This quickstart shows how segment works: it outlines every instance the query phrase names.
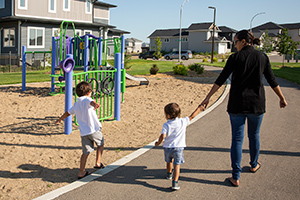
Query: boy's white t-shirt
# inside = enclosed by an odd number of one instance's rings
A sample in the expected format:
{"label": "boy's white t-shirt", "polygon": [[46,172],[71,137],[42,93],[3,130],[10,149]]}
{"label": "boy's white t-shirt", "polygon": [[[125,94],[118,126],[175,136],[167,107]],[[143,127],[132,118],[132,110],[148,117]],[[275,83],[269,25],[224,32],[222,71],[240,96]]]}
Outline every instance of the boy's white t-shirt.
{"label": "boy's white t-shirt", "polygon": [[189,116],[184,118],[177,118],[173,120],[168,120],[165,124],[164,122],[163,127],[161,133],[162,134],[166,134],[165,140],[163,146],[163,147],[168,148],[182,147],[186,147],[186,128],[188,124],[190,124]]}
{"label": "boy's white t-shirt", "polygon": [[93,106],[90,105],[91,102],[95,100],[87,96],[82,96],[78,98],[77,97],[77,102],[75,102],[73,106],[68,110],[68,113],[72,115],[75,114],[76,116],[77,121],[79,125],[80,135],[82,136],[89,135],[97,131],[101,130],[102,125],[101,124],[98,118]]}

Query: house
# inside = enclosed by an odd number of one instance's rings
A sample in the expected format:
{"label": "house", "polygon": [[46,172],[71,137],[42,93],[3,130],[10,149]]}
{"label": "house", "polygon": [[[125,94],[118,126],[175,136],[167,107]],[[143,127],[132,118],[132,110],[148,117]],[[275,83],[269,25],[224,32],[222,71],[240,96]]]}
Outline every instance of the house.
{"label": "house", "polygon": [[[281,24],[279,25],[287,29],[288,29],[288,35],[291,36],[291,39],[296,42],[300,42],[300,23],[290,23],[286,24]],[[297,48],[300,49],[300,45],[298,45]]]}
{"label": "house", "polygon": [[222,31],[218,33],[219,37],[224,37],[228,40],[227,47],[229,50],[230,48],[232,52],[233,51],[236,49],[233,44],[234,38],[236,34],[238,31],[234,29],[230,28],[226,26],[219,26],[219,29]]}
{"label": "house", "polygon": [[[105,39],[109,37],[118,37],[129,32],[116,29],[116,27],[110,24],[109,18],[110,14],[110,9],[118,6],[99,1],[91,0],[0,0],[0,53],[2,54],[12,52],[10,53],[20,55],[22,46],[26,46],[27,51],[49,51],[52,43],[52,36],[56,35],[62,21],[72,21],[75,26],[75,32],[80,36],[84,35],[88,33]],[[74,33],[72,25],[68,25],[67,36],[73,37]]]}
{"label": "house", "polygon": [[[300,41],[300,23],[281,24],[277,24],[273,22],[268,22],[266,23],[253,28],[252,31],[255,37],[262,39],[262,37],[265,33],[267,29],[268,31],[268,35],[274,39],[275,40],[277,40],[277,36],[282,33],[282,29],[288,29],[288,35],[292,37],[290,38],[294,41]],[[300,45],[297,45],[298,49],[300,49]]]}
{"label": "house", "polygon": [[[213,23],[195,23],[186,28],[181,29],[181,50],[191,50],[195,52],[210,52],[212,48],[212,43]],[[156,30],[148,37],[150,40],[150,50],[155,46],[155,40],[159,37],[162,42],[162,51],[169,51],[178,50],[179,42],[179,33],[180,29],[159,29],[161,30]],[[227,48],[227,44],[229,41],[224,37],[219,37],[218,33],[222,31],[215,25],[214,44],[214,50],[221,54],[226,53],[231,51]]]}
{"label": "house", "polygon": [[125,48],[126,52],[131,53],[141,53],[142,51],[142,41],[135,38],[128,38],[126,39],[125,40]]}

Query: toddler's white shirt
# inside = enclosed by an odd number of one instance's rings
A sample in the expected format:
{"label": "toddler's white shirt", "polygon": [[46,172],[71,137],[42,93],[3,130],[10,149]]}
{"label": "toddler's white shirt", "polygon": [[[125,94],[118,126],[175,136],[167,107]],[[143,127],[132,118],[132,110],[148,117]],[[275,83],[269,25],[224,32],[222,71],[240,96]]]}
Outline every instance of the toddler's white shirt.
{"label": "toddler's white shirt", "polygon": [[161,133],[162,134],[166,134],[165,140],[163,146],[163,147],[168,148],[182,147],[186,147],[186,128],[188,124],[190,124],[189,116],[184,118],[177,118],[173,120],[168,120],[165,124],[164,122],[163,127]]}

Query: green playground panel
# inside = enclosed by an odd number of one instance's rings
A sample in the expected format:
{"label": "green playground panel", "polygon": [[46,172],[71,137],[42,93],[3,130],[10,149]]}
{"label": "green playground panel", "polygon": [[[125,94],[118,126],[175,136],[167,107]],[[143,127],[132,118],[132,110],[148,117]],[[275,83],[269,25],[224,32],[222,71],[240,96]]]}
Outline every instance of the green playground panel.
{"label": "green playground panel", "polygon": [[[114,100],[113,89],[110,94],[106,94],[101,91],[100,86],[99,88],[98,86],[98,90],[96,94],[93,98],[100,106],[97,110],[97,115],[100,121],[101,121],[112,118],[112,117],[114,113]],[[111,76],[113,80],[115,75],[116,69],[114,70],[101,70],[91,71],[79,73],[73,75],[76,89],[77,84],[82,81],[86,81],[90,79],[90,78],[94,78],[98,81],[98,85],[99,86],[100,82],[106,77]],[[91,83],[93,91],[96,91],[97,87],[97,85],[93,82]],[[75,91],[75,103],[77,100],[77,95]],[[109,83],[112,84],[109,86],[113,87],[114,82]],[[78,126],[77,122],[76,120],[76,123]]]}

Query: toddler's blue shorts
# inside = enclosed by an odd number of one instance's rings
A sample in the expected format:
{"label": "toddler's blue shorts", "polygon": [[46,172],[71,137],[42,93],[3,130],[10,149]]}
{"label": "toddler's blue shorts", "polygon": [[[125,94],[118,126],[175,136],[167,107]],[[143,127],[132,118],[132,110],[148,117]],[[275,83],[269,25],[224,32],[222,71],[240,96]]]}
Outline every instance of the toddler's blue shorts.
{"label": "toddler's blue shorts", "polygon": [[175,165],[179,165],[183,163],[184,163],[183,150],[185,149],[182,147],[178,148],[164,148],[165,161],[168,163],[172,162],[173,158],[174,159],[173,164]]}

